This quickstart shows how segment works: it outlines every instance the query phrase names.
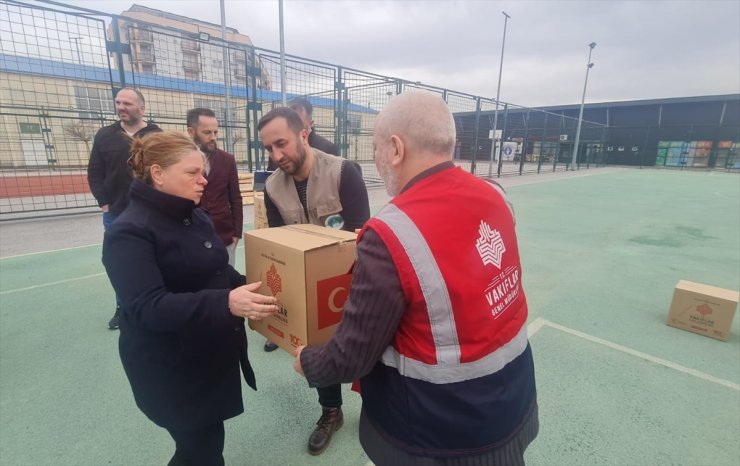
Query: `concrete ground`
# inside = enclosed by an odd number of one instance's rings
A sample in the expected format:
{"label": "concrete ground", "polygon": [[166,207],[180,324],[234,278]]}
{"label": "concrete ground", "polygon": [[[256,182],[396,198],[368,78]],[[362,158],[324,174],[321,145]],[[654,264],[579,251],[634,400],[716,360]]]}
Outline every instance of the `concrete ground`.
{"label": "concrete ground", "polygon": [[[530,308],[529,331],[535,359],[542,430],[524,457],[529,465],[735,465],[740,457],[740,319],[735,319],[729,341],[722,342],[664,325],[674,286],[681,278],[737,290],[740,286],[740,177],[726,173],[603,168],[501,179],[515,205],[526,291]],[[165,465],[174,450],[170,437],[137,411],[117,353],[117,332],[105,328],[113,309],[113,294],[100,262],[102,227],[98,213],[56,218],[0,222],[0,465]],[[250,351],[260,391],[244,390],[246,413],[227,422],[225,456],[228,465],[366,465],[368,461],[357,439],[360,398],[345,387],[345,423],[323,455],[311,458],[306,451],[307,438],[320,414],[315,393],[292,370],[292,358],[284,352],[263,353],[261,336],[249,332]],[[389,200],[382,187],[369,189],[373,213]],[[250,223],[252,207],[246,207],[245,222]],[[245,270],[240,255],[236,269]]]}

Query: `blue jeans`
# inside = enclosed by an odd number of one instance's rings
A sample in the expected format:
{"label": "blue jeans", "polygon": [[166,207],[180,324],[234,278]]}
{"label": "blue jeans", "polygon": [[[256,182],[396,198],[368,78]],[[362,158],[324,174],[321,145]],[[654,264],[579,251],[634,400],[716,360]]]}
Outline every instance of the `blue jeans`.
{"label": "blue jeans", "polygon": [[[103,223],[104,231],[107,231],[108,229],[118,216],[119,215],[109,212],[103,212]],[[115,296],[117,309],[120,306],[120,300],[117,294]]]}
{"label": "blue jeans", "polygon": [[106,232],[113,222],[118,216],[118,214],[116,214],[109,212],[103,212],[103,220],[104,232],[105,230]]}

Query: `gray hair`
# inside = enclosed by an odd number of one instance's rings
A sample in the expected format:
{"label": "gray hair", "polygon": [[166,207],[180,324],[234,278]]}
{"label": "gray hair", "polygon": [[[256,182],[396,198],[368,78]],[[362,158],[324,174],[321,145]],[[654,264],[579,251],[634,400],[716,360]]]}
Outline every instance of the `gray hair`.
{"label": "gray hair", "polygon": [[376,120],[375,129],[381,136],[389,136],[395,134],[402,138],[410,149],[427,152],[438,155],[452,155],[456,141],[456,132],[454,119],[447,105],[439,95],[424,91],[409,91],[392,98],[379,114]]}

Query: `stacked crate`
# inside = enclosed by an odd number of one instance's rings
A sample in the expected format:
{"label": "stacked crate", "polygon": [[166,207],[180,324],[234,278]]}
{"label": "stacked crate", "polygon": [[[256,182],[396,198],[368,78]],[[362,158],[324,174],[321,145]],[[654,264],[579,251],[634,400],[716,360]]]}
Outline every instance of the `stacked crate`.
{"label": "stacked crate", "polygon": [[254,179],[252,173],[240,173],[238,176],[239,182],[239,186],[242,198],[243,204],[246,205],[250,205],[254,204]]}
{"label": "stacked crate", "polygon": [[253,228],[256,229],[269,228],[267,217],[263,192],[256,192],[254,195],[254,215]]}

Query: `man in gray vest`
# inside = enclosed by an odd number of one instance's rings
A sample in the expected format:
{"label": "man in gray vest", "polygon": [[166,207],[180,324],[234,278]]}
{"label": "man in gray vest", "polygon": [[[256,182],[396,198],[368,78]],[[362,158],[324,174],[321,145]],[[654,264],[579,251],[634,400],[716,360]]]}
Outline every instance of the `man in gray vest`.
{"label": "man in gray vest", "polygon": [[[271,162],[278,168],[266,181],[264,197],[268,223],[270,227],[294,224],[312,224],[352,231],[361,227],[370,217],[368,194],[360,173],[346,160],[323,152],[310,146],[308,140],[309,134],[298,114],[290,108],[280,107],[274,109],[262,117],[258,126],[261,142],[270,155]],[[341,385],[337,384],[317,389],[322,410],[322,415],[309,439],[308,450],[311,455],[318,455],[325,450],[333,434],[343,423]],[[266,350],[272,350],[266,345]]]}

